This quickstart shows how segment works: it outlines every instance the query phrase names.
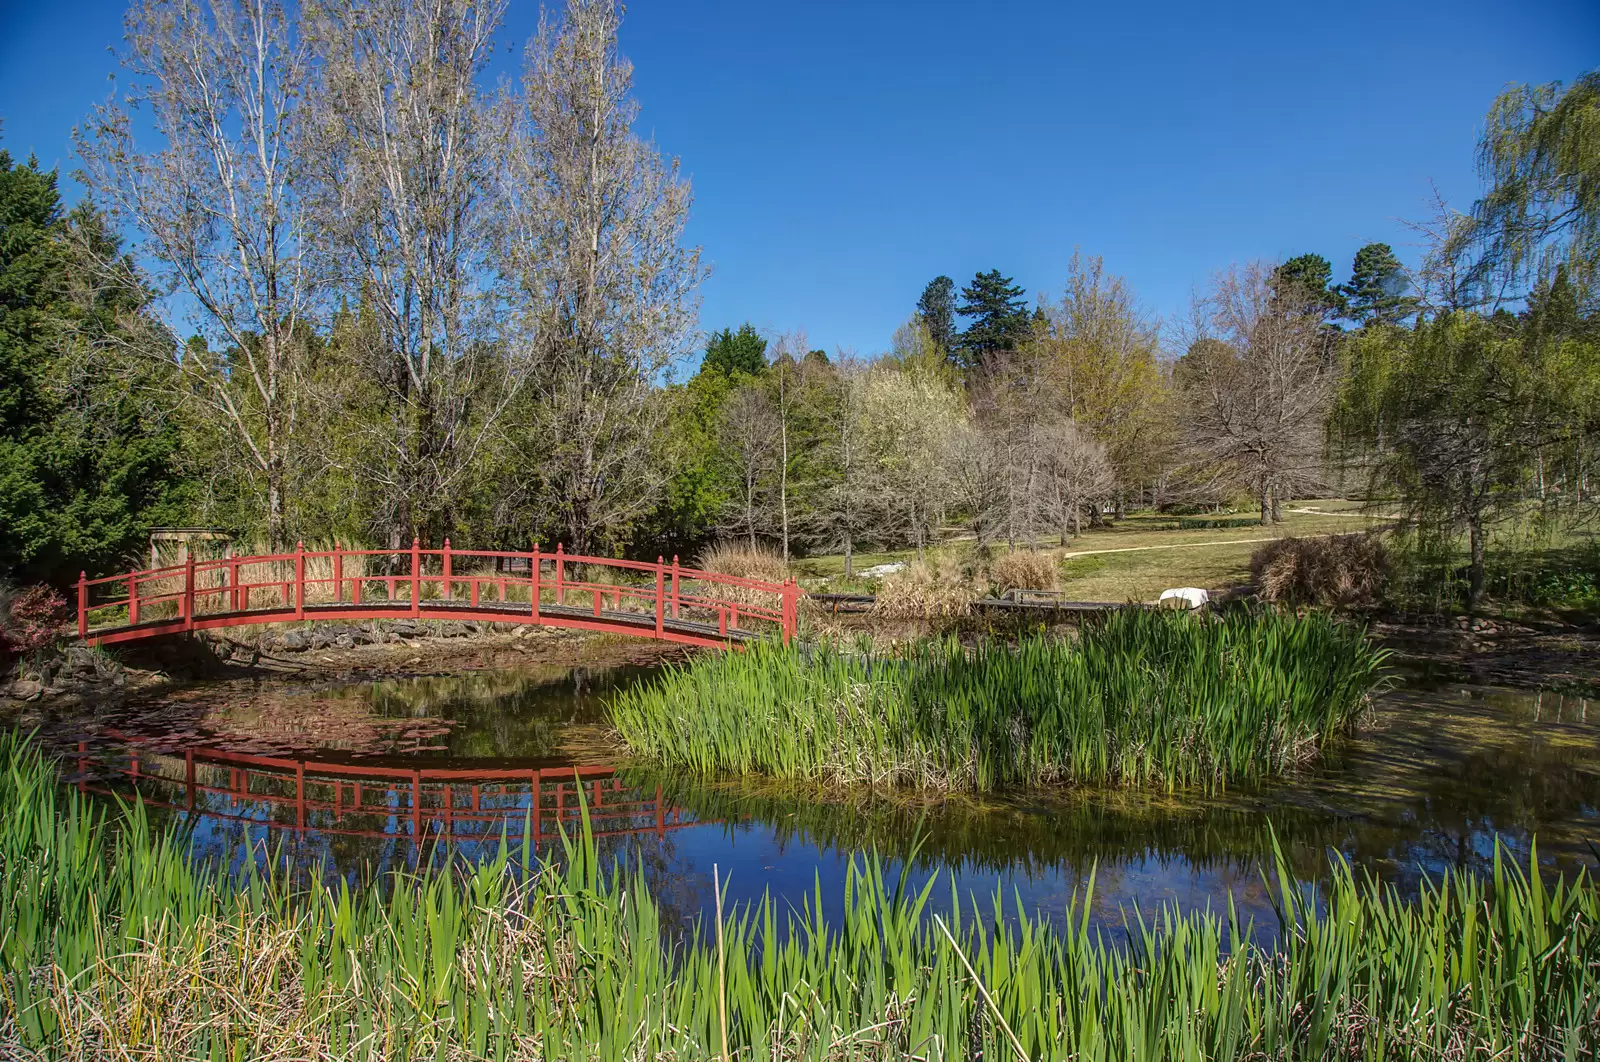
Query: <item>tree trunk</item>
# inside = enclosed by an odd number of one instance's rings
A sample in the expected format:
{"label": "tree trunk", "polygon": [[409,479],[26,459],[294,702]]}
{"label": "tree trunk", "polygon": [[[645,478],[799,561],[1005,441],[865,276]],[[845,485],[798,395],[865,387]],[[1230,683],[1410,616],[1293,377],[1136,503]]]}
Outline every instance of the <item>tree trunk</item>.
{"label": "tree trunk", "polygon": [[274,440],[268,439],[268,466],[266,470],[267,502],[267,534],[270,551],[287,547],[287,531],[284,498],[284,460],[277,451]]}
{"label": "tree trunk", "polygon": [[1481,601],[1484,586],[1485,552],[1485,535],[1481,515],[1475,514],[1469,518],[1469,577],[1467,603],[1468,614],[1475,614]]}
{"label": "tree trunk", "polygon": [[854,573],[853,564],[853,537],[847,529],[844,534],[844,577],[847,581],[853,578]]}
{"label": "tree trunk", "polygon": [[1271,526],[1271,505],[1270,490],[1264,483],[1259,487],[1260,521],[1261,526]]}

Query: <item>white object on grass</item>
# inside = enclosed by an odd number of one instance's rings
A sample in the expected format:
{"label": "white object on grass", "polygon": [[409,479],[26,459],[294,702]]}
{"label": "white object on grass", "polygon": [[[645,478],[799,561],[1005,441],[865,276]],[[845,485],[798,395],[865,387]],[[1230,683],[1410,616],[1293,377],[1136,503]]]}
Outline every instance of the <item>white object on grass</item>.
{"label": "white object on grass", "polygon": [[1161,593],[1159,601],[1163,602],[1173,599],[1182,600],[1187,608],[1192,609],[1199,608],[1207,604],[1209,600],[1209,595],[1206,589],[1190,587],[1184,587],[1165,590]]}

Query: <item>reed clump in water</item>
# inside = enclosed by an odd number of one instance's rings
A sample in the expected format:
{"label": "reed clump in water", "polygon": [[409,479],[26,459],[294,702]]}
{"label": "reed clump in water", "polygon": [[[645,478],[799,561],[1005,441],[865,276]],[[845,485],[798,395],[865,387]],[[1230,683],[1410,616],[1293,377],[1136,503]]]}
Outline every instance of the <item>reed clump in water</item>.
{"label": "reed clump in water", "polygon": [[1076,642],[1035,634],[1014,647],[992,640],[969,650],[952,638],[917,642],[896,657],[849,653],[828,645],[809,650],[762,643],[742,652],[700,656],[614,698],[612,722],[633,751],[665,763],[706,772],[753,772],[812,780],[972,790],[1061,783],[1158,787],[1205,786],[1279,775],[1316,758],[1330,740],[1354,727],[1384,677],[1385,653],[1370,644],[1362,630],[1318,613],[1244,612],[1207,616],[1129,609],[1086,623]]}
{"label": "reed clump in water", "polygon": [[917,892],[870,861],[851,865],[841,912],[824,920],[820,893],[783,933],[773,901],[732,912],[678,946],[664,936],[658,910],[639,877],[605,872],[587,834],[568,844],[563,865],[537,864],[521,874],[507,853],[476,868],[399,874],[381,888],[297,888],[251,861],[239,877],[216,873],[187,854],[182,836],[153,829],[137,807],[103,815],[57,786],[52,768],[15,736],[0,737],[0,1058],[84,1060],[111,1058],[356,1060],[509,1058],[843,1060],[1074,1058],[1163,1062],[1170,1059],[1522,1058],[1537,1062],[1592,1058],[1600,1044],[1600,891],[1585,873],[1548,885],[1496,857],[1493,883],[1451,874],[1410,901],[1338,864],[1320,898],[1279,871],[1277,945],[1264,945],[1234,914],[1161,912],[1107,938],[1090,925],[1091,896],[1074,896],[1060,930],[1027,915],[1005,923],[997,895],[988,906],[963,902],[952,881],[947,905],[938,875]]}

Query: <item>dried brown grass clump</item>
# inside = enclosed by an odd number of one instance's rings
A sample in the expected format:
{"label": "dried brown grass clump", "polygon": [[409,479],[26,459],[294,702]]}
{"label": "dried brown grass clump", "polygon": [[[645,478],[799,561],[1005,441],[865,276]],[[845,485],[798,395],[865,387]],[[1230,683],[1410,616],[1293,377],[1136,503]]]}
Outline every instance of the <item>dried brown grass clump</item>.
{"label": "dried brown grass clump", "polygon": [[704,551],[696,561],[696,566],[705,571],[741,578],[782,584],[791,575],[787,565],[777,552],[765,548],[732,541],[723,541]]}
{"label": "dried brown grass clump", "polygon": [[[772,550],[735,541],[723,541],[702,552],[693,564],[701,571],[780,585],[791,577],[791,572],[781,555]],[[685,582],[685,592],[703,593],[715,599],[775,610],[781,606],[781,597],[776,593],[726,584],[702,585]]]}
{"label": "dried brown grass clump", "polygon": [[1262,598],[1270,603],[1294,606],[1313,605],[1347,608],[1369,606],[1381,600],[1388,576],[1387,552],[1376,534],[1354,534],[1311,538],[1284,538],[1261,547],[1251,557],[1251,571]]}
{"label": "dried brown grass clump", "polygon": [[1000,593],[1011,589],[1049,591],[1060,589],[1060,556],[1055,551],[1043,550],[1012,550],[995,559],[990,566],[990,576]]}
{"label": "dried brown grass clump", "polygon": [[915,562],[903,569],[884,578],[873,606],[874,614],[889,618],[912,619],[948,618],[968,615],[980,593],[957,563],[948,559]]}

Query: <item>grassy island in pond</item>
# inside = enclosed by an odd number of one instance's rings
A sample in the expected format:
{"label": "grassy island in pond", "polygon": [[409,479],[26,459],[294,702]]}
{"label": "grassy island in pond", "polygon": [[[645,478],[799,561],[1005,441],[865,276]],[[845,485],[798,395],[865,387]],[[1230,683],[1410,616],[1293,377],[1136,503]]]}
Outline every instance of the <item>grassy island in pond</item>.
{"label": "grassy island in pond", "polygon": [[1384,676],[1385,653],[1371,645],[1360,628],[1321,615],[1244,610],[1213,616],[1127,609],[1084,624],[1076,641],[1031,634],[1015,646],[990,641],[970,650],[953,639],[918,642],[898,656],[854,654],[833,646],[790,648],[764,643],[743,652],[701,656],[615,698],[612,722],[632,750],[665,763],[704,771],[758,772],[801,779],[972,790],[1055,783],[1173,787],[1194,785],[1212,787],[1279,774],[1316,758],[1329,740],[1354,726]]}
{"label": "grassy island in pond", "polygon": [[299,887],[249,866],[236,877],[190,856],[183,836],[152,828],[137,808],[102,813],[59,785],[51,766],[14,737],[0,740],[0,1057],[25,1059],[298,1060],[542,1059],[641,1060],[1046,1060],[1519,1058],[1541,1060],[1593,1058],[1600,1041],[1600,892],[1585,873],[1549,885],[1497,859],[1492,884],[1464,874],[1424,886],[1414,903],[1339,864],[1320,898],[1279,871],[1275,945],[1224,913],[1152,912],[1129,937],[1089,928],[1090,895],[1073,898],[1061,930],[1025,914],[1009,924],[998,917],[1002,898],[975,907],[937,876],[916,893],[867,862],[852,867],[841,912],[823,920],[821,895],[783,933],[774,901],[732,912],[680,945],[663,931],[660,910],[639,877],[605,872],[591,838],[576,838],[561,863],[535,863],[524,873],[506,854],[470,870],[402,873],[369,886]]}

